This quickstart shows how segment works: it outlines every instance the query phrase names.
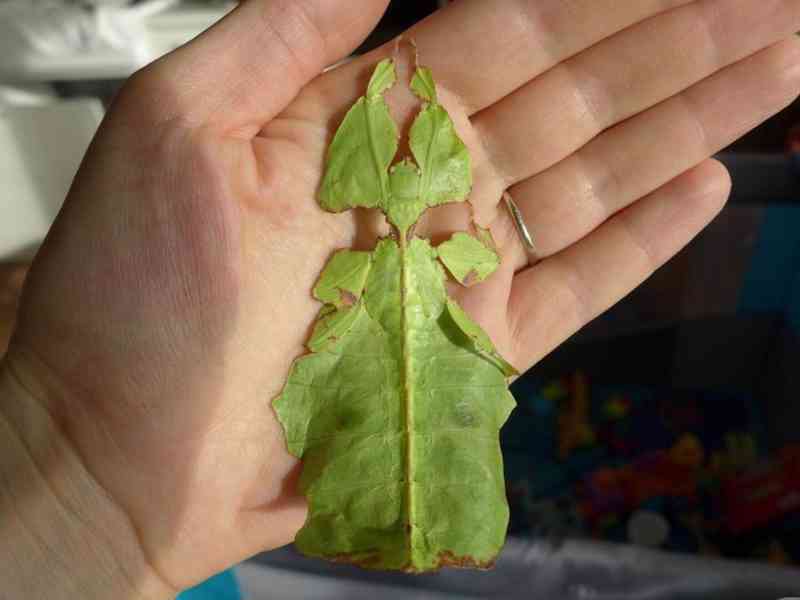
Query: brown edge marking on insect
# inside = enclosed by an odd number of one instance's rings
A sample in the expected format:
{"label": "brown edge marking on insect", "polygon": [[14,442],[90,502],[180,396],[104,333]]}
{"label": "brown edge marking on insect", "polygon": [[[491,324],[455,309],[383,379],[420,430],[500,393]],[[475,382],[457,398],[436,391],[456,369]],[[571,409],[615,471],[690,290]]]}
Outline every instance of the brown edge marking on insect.
{"label": "brown edge marking on insect", "polygon": [[479,561],[469,555],[456,556],[451,550],[444,550],[437,555],[438,561],[435,568],[438,569],[443,567],[472,568],[485,570],[492,569],[495,565],[495,560],[491,559],[487,561]]}
{"label": "brown edge marking on insect", "polygon": [[321,557],[332,562],[352,565],[367,569],[381,569],[380,563],[381,559],[380,551],[377,549],[365,552],[372,552],[363,557],[364,552],[354,553],[340,553],[333,555],[328,555]]}
{"label": "brown edge marking on insect", "polygon": [[[468,568],[482,570],[489,570],[494,568],[496,560],[492,559],[485,561],[479,561],[469,555],[456,556],[451,550],[444,550],[437,555],[437,562],[429,569],[418,569],[408,564],[392,570],[413,574],[420,574],[438,571],[445,567],[460,568]],[[325,555],[320,557],[335,563],[347,564],[370,570],[388,570],[381,564],[381,552],[375,549],[357,553],[340,553],[333,555]]]}
{"label": "brown edge marking on insect", "polygon": [[422,570],[407,566],[401,570],[410,574],[419,574],[435,572],[447,567],[458,568],[466,568],[482,570],[489,570],[495,567],[495,560],[479,561],[468,555],[457,556],[450,550],[441,551],[437,556],[437,562],[429,569]]}
{"label": "brown edge marking on insect", "polygon": [[469,287],[473,285],[479,281],[479,273],[475,269],[471,269],[464,277],[462,280],[462,285]]}
{"label": "brown edge marking on insect", "polygon": [[357,303],[358,299],[351,291],[339,287],[340,301],[343,306],[352,306]]}

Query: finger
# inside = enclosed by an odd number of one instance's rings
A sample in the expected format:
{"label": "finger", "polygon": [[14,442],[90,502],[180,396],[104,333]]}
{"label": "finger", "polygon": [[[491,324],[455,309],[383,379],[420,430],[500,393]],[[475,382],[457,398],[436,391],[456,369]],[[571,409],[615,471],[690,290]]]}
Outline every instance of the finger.
{"label": "finger", "polygon": [[567,338],[630,292],[693,238],[721,209],[730,192],[730,178],[724,167],[717,161],[710,159],[675,179],[611,219],[586,238],[557,254],[518,274],[515,278],[509,304],[509,328],[515,341],[515,355],[519,364],[527,367],[539,360]]}
{"label": "finger", "polygon": [[[672,7],[686,4],[692,0],[637,0],[633,3],[616,0],[542,0],[534,2],[529,0],[460,0],[435,13],[409,30],[406,36],[416,42],[422,63],[431,68],[440,87],[455,98],[468,114],[472,114],[504,97],[536,76],[569,57],[624,28]],[[320,95],[325,99],[331,115],[337,114],[361,94],[362,76],[381,57],[392,53],[392,44],[387,45],[328,74],[319,82]]]}
{"label": "finger", "polygon": [[[723,70],[679,95],[607,131],[565,160],[512,188],[511,192],[535,240],[538,257],[545,257],[557,252],[585,236],[616,212],[657,188],[725,146],[790,103],[800,92],[800,39],[790,39],[773,46]],[[520,251],[517,266],[521,267],[527,261]]]}
{"label": "finger", "polygon": [[162,109],[177,113],[185,122],[218,125],[232,129],[243,128],[250,134],[283,109],[306,83],[354,49],[368,34],[385,10],[389,0],[247,0],[206,32],[144,70],[138,77],[161,92],[156,100]]}
{"label": "finger", "polygon": [[800,3],[794,1],[764,2],[749,0],[715,0],[689,4],[644,21],[601,42],[559,65],[474,117],[473,122],[484,144],[489,159],[507,187],[545,169],[566,157],[604,130],[676,94],[725,67],[791,35],[800,28]]}

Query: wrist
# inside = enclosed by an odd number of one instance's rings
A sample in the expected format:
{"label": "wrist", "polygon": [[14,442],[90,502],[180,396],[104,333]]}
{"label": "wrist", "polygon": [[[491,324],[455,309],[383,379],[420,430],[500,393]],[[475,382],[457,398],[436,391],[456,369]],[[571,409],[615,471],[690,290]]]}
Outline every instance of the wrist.
{"label": "wrist", "polygon": [[7,356],[0,361],[0,592],[0,597],[19,598],[45,597],[50,598],[165,600],[175,595],[148,564],[130,521],[91,475],[46,408],[28,373],[23,371],[21,364]]}

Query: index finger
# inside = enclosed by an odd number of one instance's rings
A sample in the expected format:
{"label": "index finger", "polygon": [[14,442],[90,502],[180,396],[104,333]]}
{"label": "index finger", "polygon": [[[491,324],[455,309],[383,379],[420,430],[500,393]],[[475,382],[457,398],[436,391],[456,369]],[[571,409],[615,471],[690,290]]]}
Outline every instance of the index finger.
{"label": "index finger", "polygon": [[364,39],[386,8],[389,0],[246,0],[202,34],[143,69],[132,78],[137,83],[132,88],[143,85],[146,93],[135,94],[138,102],[151,97],[151,110],[165,121],[180,115],[183,122],[193,125],[212,125],[248,137],[287,106],[305,84],[322,72],[323,68],[347,55]]}

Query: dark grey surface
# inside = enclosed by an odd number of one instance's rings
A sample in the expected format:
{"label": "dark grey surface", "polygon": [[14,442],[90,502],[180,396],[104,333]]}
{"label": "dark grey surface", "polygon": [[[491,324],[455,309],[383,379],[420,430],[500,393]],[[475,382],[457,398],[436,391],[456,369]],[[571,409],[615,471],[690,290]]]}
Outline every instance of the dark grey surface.
{"label": "dark grey surface", "polygon": [[[800,597],[800,570],[768,566],[757,563],[723,561],[671,554],[630,546],[575,540],[556,545],[548,542],[510,539],[494,569],[490,571],[448,570],[428,575],[412,575],[371,572],[302,557],[289,547],[260,555],[255,562],[290,571],[347,580],[348,600],[375,598],[375,583],[385,586],[387,590],[407,589],[409,597],[424,598],[426,590],[437,597],[443,593],[455,598],[476,598],[518,600],[776,600],[794,595]],[[352,582],[364,582],[364,596]]]}

